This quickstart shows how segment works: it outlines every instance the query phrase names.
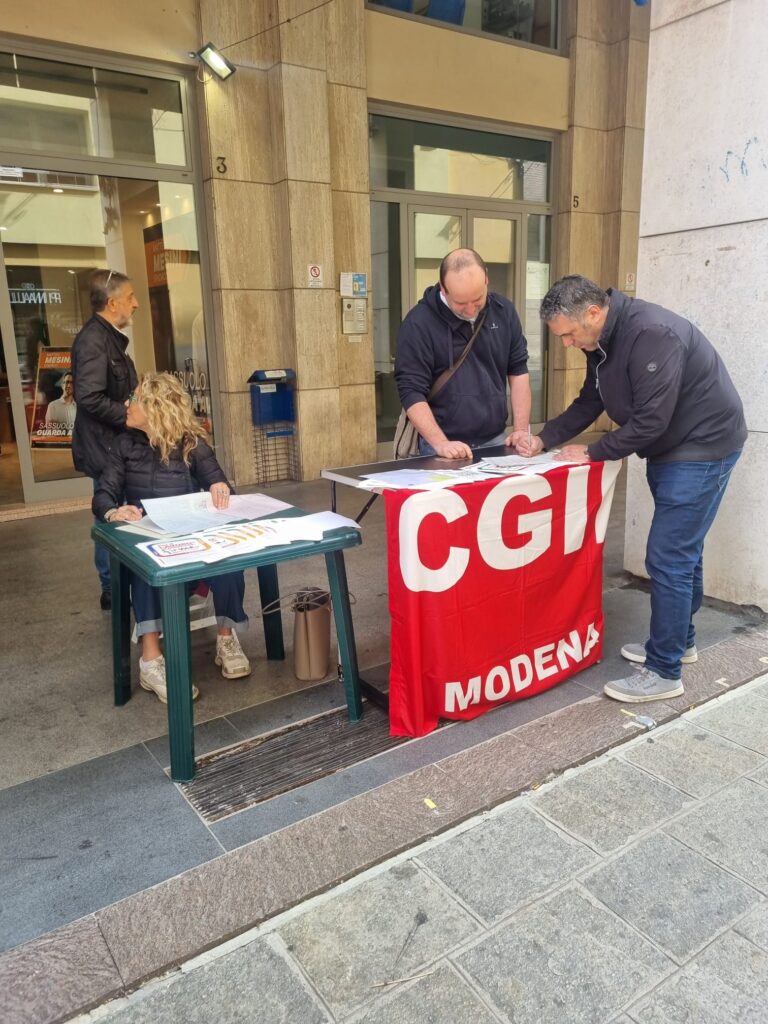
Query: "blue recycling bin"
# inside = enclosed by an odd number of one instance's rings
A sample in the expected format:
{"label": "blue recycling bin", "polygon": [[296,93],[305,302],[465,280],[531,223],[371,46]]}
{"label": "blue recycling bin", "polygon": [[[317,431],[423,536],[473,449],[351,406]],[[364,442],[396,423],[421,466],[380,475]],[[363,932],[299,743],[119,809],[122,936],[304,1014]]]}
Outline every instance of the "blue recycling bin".
{"label": "blue recycling bin", "polygon": [[249,378],[254,442],[254,453],[258,482],[263,483],[297,478],[294,387],[296,374],[291,368],[268,370],[255,370]]}

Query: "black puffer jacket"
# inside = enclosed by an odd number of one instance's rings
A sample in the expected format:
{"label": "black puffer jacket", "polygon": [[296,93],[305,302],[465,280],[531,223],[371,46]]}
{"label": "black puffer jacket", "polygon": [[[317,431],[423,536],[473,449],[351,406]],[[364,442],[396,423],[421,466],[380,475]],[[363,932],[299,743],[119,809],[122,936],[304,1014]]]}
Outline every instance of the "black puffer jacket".
{"label": "black puffer jacket", "polygon": [[130,429],[118,436],[111,450],[92,502],[92,511],[101,520],[107,511],[124,503],[140,507],[143,499],[170,497],[209,489],[213,483],[228,482],[209,445],[200,439],[189,455],[189,465],[184,464],[180,449],[172,451],[168,465],[163,464],[158,451],[150,445],[148,437],[143,431]]}
{"label": "black puffer jacket", "polygon": [[125,429],[126,417],[125,401],[137,385],[136,369],[126,350],[129,339],[96,313],[83,327],[76,337],[72,349],[72,371],[74,379],[74,393],[77,409],[72,441],[72,451],[75,468],[97,480],[107,462],[107,452],[117,434]]}
{"label": "black puffer jacket", "polygon": [[546,448],[557,446],[581,433],[605,410],[620,427],[587,447],[591,460],[618,460],[633,453],[657,462],[718,460],[742,448],[747,436],[742,403],[720,356],[696,325],[662,307],[609,289],[609,310],[596,352],[585,352],[588,370],[580,394],[566,411],[546,424],[540,435]]}

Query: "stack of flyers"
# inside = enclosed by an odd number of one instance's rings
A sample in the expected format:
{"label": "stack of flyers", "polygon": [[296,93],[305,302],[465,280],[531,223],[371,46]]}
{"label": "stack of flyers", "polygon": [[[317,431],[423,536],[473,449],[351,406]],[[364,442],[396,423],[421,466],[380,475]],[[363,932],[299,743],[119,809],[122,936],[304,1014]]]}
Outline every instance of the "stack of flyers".
{"label": "stack of flyers", "polygon": [[224,526],[182,536],[153,540],[138,544],[137,548],[145,553],[163,568],[197,562],[211,563],[230,557],[253,552],[272,546],[287,545],[294,541],[316,541],[322,539],[325,531],[342,527],[360,528],[355,522],[332,512],[323,512],[309,515],[286,518],[262,519]]}

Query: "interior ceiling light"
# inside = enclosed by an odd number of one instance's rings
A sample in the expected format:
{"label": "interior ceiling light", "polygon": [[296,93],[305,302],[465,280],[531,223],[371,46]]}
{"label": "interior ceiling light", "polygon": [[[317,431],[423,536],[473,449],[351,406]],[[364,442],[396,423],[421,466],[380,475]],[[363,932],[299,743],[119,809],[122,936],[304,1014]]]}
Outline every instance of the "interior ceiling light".
{"label": "interior ceiling light", "polygon": [[63,193],[64,190],[62,188],[56,187],[58,188],[54,188],[53,191],[55,193]]}
{"label": "interior ceiling light", "polygon": [[191,55],[199,59],[220,79],[224,80],[231,76],[236,70],[235,66],[227,60],[213,44],[209,42],[200,49]]}

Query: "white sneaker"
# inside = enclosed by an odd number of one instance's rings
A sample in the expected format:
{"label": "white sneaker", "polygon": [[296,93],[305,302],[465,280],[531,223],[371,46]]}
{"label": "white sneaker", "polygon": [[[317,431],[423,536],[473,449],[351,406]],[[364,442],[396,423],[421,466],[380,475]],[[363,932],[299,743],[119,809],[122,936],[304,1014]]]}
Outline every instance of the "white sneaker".
{"label": "white sneaker", "polygon": [[[158,658],[145,662],[141,657],[139,662],[140,672],[140,686],[146,690],[154,693],[162,703],[167,704],[167,688],[164,656],[160,654]],[[192,691],[193,701],[199,697],[199,690],[193,684]]]}
{"label": "white sneaker", "polygon": [[[636,644],[630,643],[624,645],[621,649],[621,655],[628,661],[639,664],[645,664],[646,658],[645,644]],[[686,649],[681,659],[682,664],[691,664],[697,662],[698,658],[698,653],[695,645]]]}
{"label": "white sneaker", "polygon": [[221,667],[222,674],[225,678],[232,679],[239,678],[249,675],[251,671],[251,664],[242,649],[237,634],[233,631],[229,636],[217,635],[215,663]]}

